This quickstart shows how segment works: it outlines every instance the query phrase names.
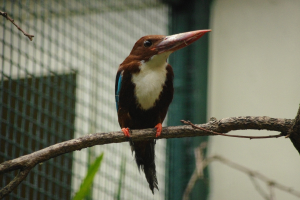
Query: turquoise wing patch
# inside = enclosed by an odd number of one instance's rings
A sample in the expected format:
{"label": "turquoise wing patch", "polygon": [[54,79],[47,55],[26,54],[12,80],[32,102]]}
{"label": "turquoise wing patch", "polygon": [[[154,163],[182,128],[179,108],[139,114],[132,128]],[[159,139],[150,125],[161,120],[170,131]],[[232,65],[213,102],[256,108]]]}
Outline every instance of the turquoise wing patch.
{"label": "turquoise wing patch", "polygon": [[122,81],[122,72],[118,72],[116,77],[115,88],[115,94],[116,108],[118,112],[119,104],[119,95],[121,87]]}

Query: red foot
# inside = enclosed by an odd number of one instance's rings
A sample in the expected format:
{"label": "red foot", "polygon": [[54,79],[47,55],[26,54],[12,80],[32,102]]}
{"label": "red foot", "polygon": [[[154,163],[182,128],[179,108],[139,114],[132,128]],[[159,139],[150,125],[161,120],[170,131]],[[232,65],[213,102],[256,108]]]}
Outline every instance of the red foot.
{"label": "red foot", "polygon": [[121,129],[125,136],[126,137],[130,138],[128,137],[130,137],[129,128],[123,128]]}
{"label": "red foot", "polygon": [[161,135],[162,129],[162,125],[163,124],[159,123],[154,127],[157,129],[156,132],[156,137],[159,137]]}

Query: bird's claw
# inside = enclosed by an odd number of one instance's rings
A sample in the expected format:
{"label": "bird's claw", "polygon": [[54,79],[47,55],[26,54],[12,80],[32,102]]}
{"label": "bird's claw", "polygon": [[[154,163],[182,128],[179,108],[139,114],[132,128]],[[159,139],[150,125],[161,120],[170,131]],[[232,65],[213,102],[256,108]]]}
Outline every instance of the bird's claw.
{"label": "bird's claw", "polygon": [[134,144],[131,137],[130,132],[131,132],[129,128],[123,128],[121,129],[124,134],[125,137],[128,138],[130,145],[133,146]]}
{"label": "bird's claw", "polygon": [[156,137],[159,137],[161,135],[162,129],[162,125],[163,124],[159,123],[155,126],[156,130]]}
{"label": "bird's claw", "polygon": [[131,137],[130,134],[130,129],[128,128],[123,128],[121,129],[124,134],[124,136],[130,138]]}

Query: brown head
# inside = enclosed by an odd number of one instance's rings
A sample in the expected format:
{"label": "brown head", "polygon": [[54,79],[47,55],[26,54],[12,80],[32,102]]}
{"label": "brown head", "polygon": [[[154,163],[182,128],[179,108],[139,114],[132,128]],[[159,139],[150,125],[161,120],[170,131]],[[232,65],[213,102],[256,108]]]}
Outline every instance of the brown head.
{"label": "brown head", "polygon": [[132,60],[144,61],[147,62],[152,56],[160,54],[167,52],[168,57],[171,53],[172,53],[187,46],[191,44],[200,38],[206,33],[212,31],[210,30],[196,30],[198,31],[194,31],[177,34],[168,36],[160,35],[151,35],[145,36],[139,39],[135,44],[130,54],[124,62],[128,59],[131,61]]}

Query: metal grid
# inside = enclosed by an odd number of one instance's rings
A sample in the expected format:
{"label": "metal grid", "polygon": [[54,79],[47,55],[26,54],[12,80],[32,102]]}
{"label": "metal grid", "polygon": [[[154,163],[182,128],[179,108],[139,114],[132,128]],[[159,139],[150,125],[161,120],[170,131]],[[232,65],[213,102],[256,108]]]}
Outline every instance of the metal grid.
{"label": "metal grid", "polygon": [[[135,41],[142,36],[149,34],[167,34],[168,7],[157,1],[149,0],[140,1],[136,0],[113,0],[91,1],[69,0],[43,1],[23,0],[15,1],[1,1],[0,9],[8,13],[25,30],[35,36],[32,43],[9,22],[0,17],[0,61],[1,65],[0,108],[1,117],[0,128],[0,162],[30,153],[58,142],[78,137],[90,133],[119,130],[114,100],[114,79],[118,66],[129,53]],[[153,196],[143,174],[139,174],[128,143],[99,146],[60,156],[35,167],[26,179],[7,199],[70,199],[78,189],[90,162],[103,151],[104,159],[100,170],[95,179],[90,199],[114,199],[117,192],[121,161],[124,156],[126,160],[125,180],[122,186],[121,199],[164,199],[165,177],[165,140],[158,140],[156,147],[156,157],[158,177],[160,191]],[[6,185],[13,177],[14,173],[0,177],[0,187]]]}

